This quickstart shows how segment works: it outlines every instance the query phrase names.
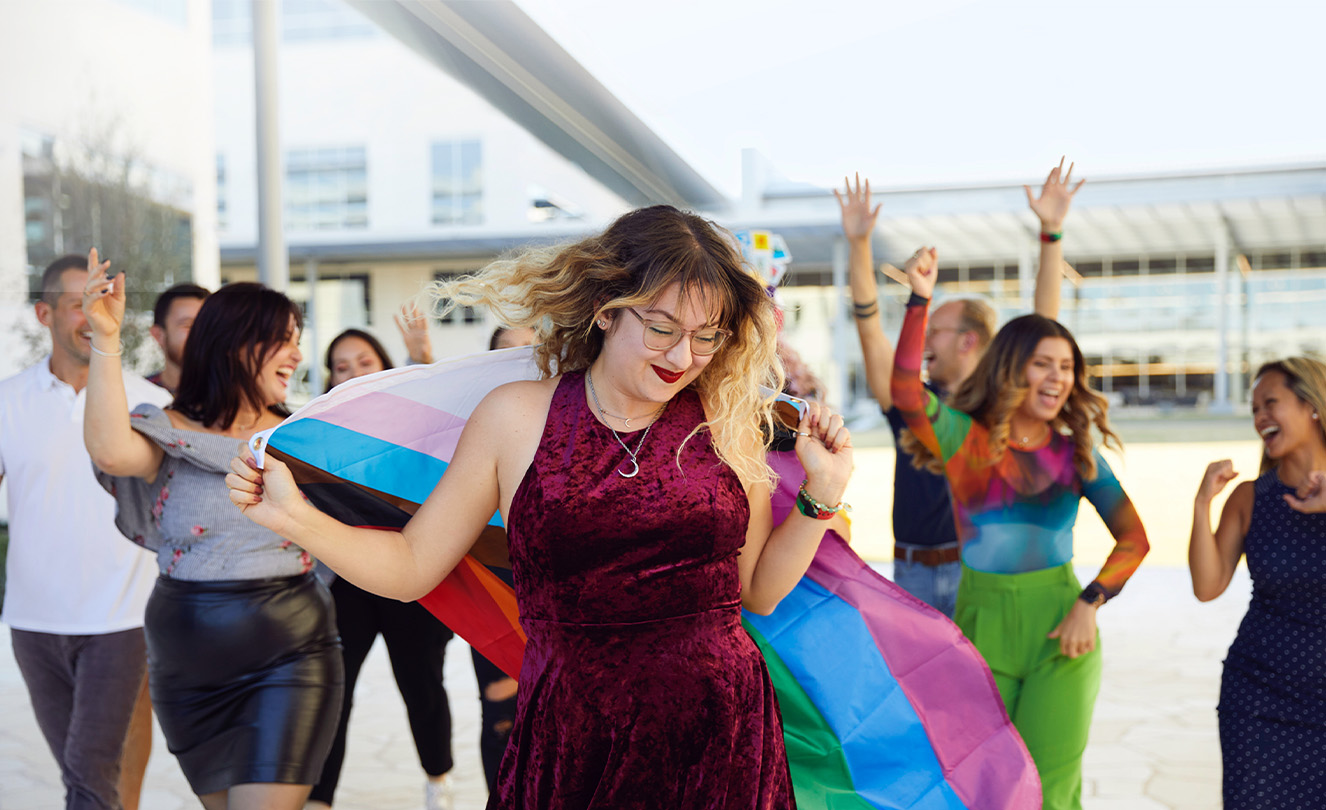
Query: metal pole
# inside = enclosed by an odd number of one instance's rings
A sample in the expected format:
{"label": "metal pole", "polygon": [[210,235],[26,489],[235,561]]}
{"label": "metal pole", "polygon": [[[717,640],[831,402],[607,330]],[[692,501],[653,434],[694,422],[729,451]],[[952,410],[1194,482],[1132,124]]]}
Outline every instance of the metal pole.
{"label": "metal pole", "polygon": [[280,0],[252,0],[255,77],[256,136],[258,211],[258,272],[260,281],[273,289],[284,291],[289,287],[289,270],[282,224],[282,186],[283,174],[279,132],[278,105],[278,46],[280,11]]}
{"label": "metal pole", "polygon": [[1228,284],[1230,257],[1229,235],[1221,222],[1215,247],[1217,353],[1214,383],[1214,400],[1210,409],[1217,413],[1232,413],[1232,408],[1229,398],[1228,360],[1229,354]]}
{"label": "metal pole", "polygon": [[305,280],[307,292],[307,300],[305,310],[305,325],[310,349],[309,364],[309,383],[311,396],[317,396],[322,392],[324,384],[322,377],[322,364],[318,362],[318,310],[316,304],[316,295],[318,283],[318,264],[316,259],[311,256],[305,261]]}
{"label": "metal pole", "polygon": [[833,300],[831,330],[833,350],[833,390],[839,399],[841,412],[849,412],[852,392],[848,390],[847,357],[846,310],[845,298],[840,292],[848,288],[848,278],[847,271],[849,247],[845,238],[840,236],[834,240],[832,259]]}

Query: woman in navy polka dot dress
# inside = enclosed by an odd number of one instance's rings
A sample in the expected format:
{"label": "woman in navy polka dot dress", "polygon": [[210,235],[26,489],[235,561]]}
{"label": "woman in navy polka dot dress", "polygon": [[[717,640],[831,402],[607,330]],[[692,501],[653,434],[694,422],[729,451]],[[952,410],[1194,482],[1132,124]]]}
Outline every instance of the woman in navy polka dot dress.
{"label": "woman in navy polka dot dress", "polygon": [[1246,554],[1254,588],[1251,603],[1225,661],[1218,712],[1224,771],[1223,793],[1225,810],[1260,808],[1279,810],[1326,807],[1326,616],[1326,414],[1326,364],[1297,356],[1265,365],[1258,371],[1253,394],[1253,422],[1265,445],[1259,479],[1240,484],[1228,498],[1215,531],[1210,526],[1211,499],[1236,475],[1229,459],[1209,465],[1196,498],[1189,557],[1194,593],[1205,602],[1225,591],[1241,555]]}

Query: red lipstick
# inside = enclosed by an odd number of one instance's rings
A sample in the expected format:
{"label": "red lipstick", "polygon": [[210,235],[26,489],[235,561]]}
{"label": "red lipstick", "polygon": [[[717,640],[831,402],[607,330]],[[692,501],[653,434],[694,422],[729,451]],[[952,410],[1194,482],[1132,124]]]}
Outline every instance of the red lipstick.
{"label": "red lipstick", "polygon": [[665,382],[669,384],[674,384],[683,377],[683,372],[673,372],[655,365],[650,366],[660,378]]}

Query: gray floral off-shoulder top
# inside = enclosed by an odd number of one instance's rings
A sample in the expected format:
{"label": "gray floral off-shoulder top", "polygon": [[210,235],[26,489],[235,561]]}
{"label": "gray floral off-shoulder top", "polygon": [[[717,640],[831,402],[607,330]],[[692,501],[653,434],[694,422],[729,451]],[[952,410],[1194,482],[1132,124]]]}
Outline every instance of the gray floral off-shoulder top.
{"label": "gray floral off-shoulder top", "polygon": [[314,562],[305,550],[245,518],[230,500],[224,478],[241,442],[235,438],[176,428],[162,409],[143,403],[131,413],[131,426],[165,451],[160,468],[151,484],[140,478],[114,477],[95,469],[97,479],[117,502],[117,526],[125,536],[156,553],[161,575],[181,580],[234,580],[291,576],[310,571]]}

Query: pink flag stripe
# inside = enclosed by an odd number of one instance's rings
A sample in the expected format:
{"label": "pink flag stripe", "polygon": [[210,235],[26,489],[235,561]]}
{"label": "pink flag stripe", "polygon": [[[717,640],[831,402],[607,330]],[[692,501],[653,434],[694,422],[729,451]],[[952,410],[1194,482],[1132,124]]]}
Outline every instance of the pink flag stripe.
{"label": "pink flag stripe", "polygon": [[[343,403],[335,411],[320,415],[322,420],[343,428],[392,444],[420,452],[446,462],[451,458],[467,419],[391,392],[369,391]],[[384,418],[384,414],[390,414],[390,418]]]}
{"label": "pink flag stripe", "polygon": [[[807,576],[859,610],[898,683],[904,690],[931,738],[937,756],[954,790],[970,806],[977,806],[984,795],[1020,796],[1020,800],[1008,807],[1039,807],[1040,787],[1030,756],[1005,711],[992,675],[978,651],[946,617],[895,586],[864,563],[843,543],[823,542]],[[881,599],[892,599],[912,614],[913,622],[892,622],[878,606]],[[990,763],[1026,762],[1024,769],[990,768]],[[974,702],[992,706],[992,711],[979,713],[970,711]],[[954,701],[953,695],[964,695],[964,699]]]}

